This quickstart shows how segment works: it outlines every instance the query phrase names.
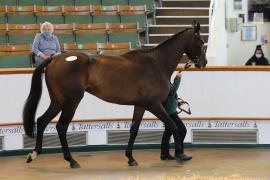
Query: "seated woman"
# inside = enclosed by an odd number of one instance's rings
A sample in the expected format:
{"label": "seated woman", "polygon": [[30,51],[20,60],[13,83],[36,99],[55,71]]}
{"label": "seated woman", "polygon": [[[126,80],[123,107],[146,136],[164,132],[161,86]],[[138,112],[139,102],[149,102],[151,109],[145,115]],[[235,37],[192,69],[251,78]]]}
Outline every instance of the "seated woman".
{"label": "seated woman", "polygon": [[247,66],[248,65],[254,65],[258,66],[263,65],[269,65],[269,61],[264,57],[263,49],[262,51],[261,45],[257,45],[256,48],[254,55],[247,61],[245,65]]}
{"label": "seated woman", "polygon": [[53,35],[52,34],[54,29],[52,24],[48,22],[44,22],[41,26],[40,33],[35,36],[32,48],[32,51],[35,55],[35,63],[36,67],[38,65],[44,60],[51,56],[57,55],[62,53],[61,52],[59,42],[57,37]]}

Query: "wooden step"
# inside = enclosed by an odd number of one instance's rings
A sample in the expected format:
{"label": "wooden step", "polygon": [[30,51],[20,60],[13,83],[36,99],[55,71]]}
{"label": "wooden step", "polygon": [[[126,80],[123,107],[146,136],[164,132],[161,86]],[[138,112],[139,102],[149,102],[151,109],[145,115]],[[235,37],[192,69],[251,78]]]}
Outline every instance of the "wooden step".
{"label": "wooden step", "polygon": [[[149,28],[149,34],[174,34],[181,31],[186,30],[184,29],[189,28],[192,26],[190,25],[150,25]],[[208,33],[209,31],[209,27],[210,26],[201,24],[201,32],[204,33]]]}
{"label": "wooden step", "polygon": [[156,16],[156,24],[162,24],[171,25],[188,24],[192,24],[194,20],[197,22],[199,22],[201,24],[208,24],[209,22],[209,17],[207,16]]}
{"label": "wooden step", "polygon": [[157,8],[156,11],[156,16],[208,16],[209,12],[209,8]]}
{"label": "wooden step", "polygon": [[162,6],[165,7],[209,7],[210,5],[210,1],[208,0],[162,0]]}
{"label": "wooden step", "polygon": [[[149,43],[158,44],[166,40],[172,36],[174,34],[149,34]],[[209,42],[208,41],[208,34],[201,34],[201,36],[205,43]]]}

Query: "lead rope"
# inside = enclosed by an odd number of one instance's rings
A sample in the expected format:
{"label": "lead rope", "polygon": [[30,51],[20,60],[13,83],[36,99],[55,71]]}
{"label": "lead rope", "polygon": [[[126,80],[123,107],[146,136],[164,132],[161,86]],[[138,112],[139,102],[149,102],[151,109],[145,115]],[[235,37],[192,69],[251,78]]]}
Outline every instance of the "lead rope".
{"label": "lead rope", "polygon": [[195,64],[190,60],[185,64],[184,69],[184,70],[189,69],[187,68],[191,67],[192,64]]}
{"label": "lead rope", "polygon": [[[184,112],[189,115],[193,114],[191,112],[189,103],[180,98],[178,98],[178,108],[180,110],[176,112],[179,114],[183,112]],[[188,107],[188,109],[186,110],[183,108],[182,107],[183,105],[187,105]]]}
{"label": "lead rope", "polygon": [[[181,113],[184,112],[189,115],[191,115],[191,112],[189,103],[185,101],[181,98],[178,98],[178,106],[177,104],[179,111],[176,112],[179,114]],[[193,63],[190,59],[185,65],[184,68],[184,70],[188,69]],[[186,104],[188,106],[188,110],[186,110],[180,106],[182,106]]]}

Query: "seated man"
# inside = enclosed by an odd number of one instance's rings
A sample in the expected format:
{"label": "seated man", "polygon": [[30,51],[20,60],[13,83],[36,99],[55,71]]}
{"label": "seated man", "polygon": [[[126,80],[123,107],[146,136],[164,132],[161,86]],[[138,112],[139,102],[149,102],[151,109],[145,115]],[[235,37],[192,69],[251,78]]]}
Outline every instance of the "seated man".
{"label": "seated man", "polygon": [[262,51],[261,45],[257,45],[254,55],[247,61],[245,65],[247,66],[248,65],[258,65],[256,66],[265,65],[269,65],[269,61],[264,57],[263,49]]}
{"label": "seated man", "polygon": [[[185,126],[181,119],[179,117],[177,112],[178,98],[177,91],[179,87],[182,75],[181,76],[181,72],[178,72],[174,80],[174,82],[171,86],[169,94],[166,100],[163,104],[164,107],[177,126],[181,141],[182,148],[180,152],[180,156],[185,162],[193,158],[184,154],[184,146],[183,142],[185,138],[186,134],[187,131]],[[172,160],[175,158],[169,154],[169,141],[172,134],[168,128],[169,127],[165,127],[165,131],[163,135],[161,147],[161,157],[160,155],[161,160]]]}

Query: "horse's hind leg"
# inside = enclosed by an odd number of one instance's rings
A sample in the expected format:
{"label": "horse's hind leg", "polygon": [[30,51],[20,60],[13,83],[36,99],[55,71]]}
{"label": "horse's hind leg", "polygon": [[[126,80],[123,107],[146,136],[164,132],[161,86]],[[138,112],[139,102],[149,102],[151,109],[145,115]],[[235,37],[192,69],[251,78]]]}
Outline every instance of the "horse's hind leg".
{"label": "horse's hind leg", "polygon": [[37,131],[36,144],[35,149],[31,152],[33,153],[29,153],[27,159],[27,163],[29,163],[36,158],[39,153],[40,155],[42,151],[42,147],[43,135],[44,131],[49,122],[59,113],[61,109],[60,106],[55,103],[51,102],[50,106],[49,107],[43,115],[37,119]]}
{"label": "horse's hind leg", "polygon": [[72,102],[66,102],[64,107],[63,108],[60,118],[56,126],[57,131],[59,136],[62,148],[63,153],[64,155],[64,159],[68,161],[70,163],[70,167],[73,168],[79,168],[80,166],[72,157],[70,153],[66,137],[66,132],[67,134],[68,127],[74,115],[76,109],[81,99],[81,97],[78,101]]}
{"label": "horse's hind leg", "polygon": [[133,158],[132,153],[133,146],[135,141],[135,139],[137,135],[142,118],[144,114],[145,110],[144,108],[139,106],[135,106],[133,115],[132,124],[130,130],[130,136],[127,148],[125,153],[128,159],[128,164],[131,166],[136,166],[138,165],[137,161]]}

